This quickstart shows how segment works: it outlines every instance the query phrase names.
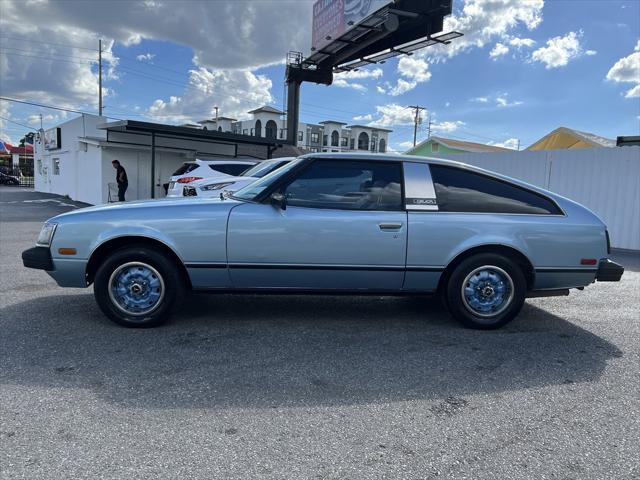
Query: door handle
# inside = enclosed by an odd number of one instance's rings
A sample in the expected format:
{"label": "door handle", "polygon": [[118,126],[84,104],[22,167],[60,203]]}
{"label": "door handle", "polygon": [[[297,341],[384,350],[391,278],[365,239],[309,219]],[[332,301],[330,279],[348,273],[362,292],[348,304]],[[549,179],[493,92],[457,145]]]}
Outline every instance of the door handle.
{"label": "door handle", "polygon": [[380,223],[379,226],[380,230],[387,231],[399,230],[404,225],[401,223]]}

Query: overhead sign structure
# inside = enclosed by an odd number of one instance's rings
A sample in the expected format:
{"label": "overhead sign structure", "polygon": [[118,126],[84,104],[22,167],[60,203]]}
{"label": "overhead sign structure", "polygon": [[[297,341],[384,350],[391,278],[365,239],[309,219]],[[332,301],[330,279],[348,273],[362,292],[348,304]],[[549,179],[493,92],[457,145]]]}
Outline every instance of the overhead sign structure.
{"label": "overhead sign structure", "polygon": [[312,51],[320,50],[337,38],[352,29],[363,20],[390,3],[393,3],[392,0],[317,0],[313,7],[312,38]]}
{"label": "overhead sign structure", "polygon": [[356,70],[366,65],[382,63],[395,56],[412,54],[417,50],[436,44],[445,45],[463,34],[455,31],[443,33],[443,19],[452,12],[452,0],[317,0],[313,7],[311,54],[305,59],[301,52],[290,52],[287,61],[286,79],[287,85],[287,142],[295,146],[299,116],[299,103],[300,87],[303,82],[331,85],[334,73]]}

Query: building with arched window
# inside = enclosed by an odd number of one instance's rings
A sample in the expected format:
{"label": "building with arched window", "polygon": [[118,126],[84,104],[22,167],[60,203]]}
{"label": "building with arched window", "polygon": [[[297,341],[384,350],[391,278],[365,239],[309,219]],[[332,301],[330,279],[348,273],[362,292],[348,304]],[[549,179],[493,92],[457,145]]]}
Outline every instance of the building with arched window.
{"label": "building with arched window", "polygon": [[[366,125],[349,125],[343,122],[332,120],[327,120],[315,124],[300,122],[296,138],[296,146],[308,152],[334,152],[351,151],[386,152],[390,130]],[[281,140],[286,140],[286,126],[285,113],[271,106],[264,106],[247,112],[251,117],[245,120],[238,120],[227,117],[200,121],[193,127]]]}

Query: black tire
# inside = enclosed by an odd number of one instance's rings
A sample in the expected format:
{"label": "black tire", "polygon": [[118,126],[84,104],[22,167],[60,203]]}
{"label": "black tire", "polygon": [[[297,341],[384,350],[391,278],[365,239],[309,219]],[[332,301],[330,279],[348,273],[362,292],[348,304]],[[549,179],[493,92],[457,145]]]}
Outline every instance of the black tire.
{"label": "black tire", "polygon": [[[446,304],[452,316],[464,326],[468,328],[487,330],[500,328],[515,318],[519,313],[524,303],[526,294],[526,280],[521,268],[518,264],[508,257],[491,253],[474,255],[464,260],[452,271],[447,283],[444,294]],[[490,267],[486,269],[497,273],[506,280],[505,284],[509,297],[496,307],[495,314],[491,311],[480,313],[471,306],[463,294],[463,284],[473,272],[477,272],[482,267]]]}
{"label": "black tire", "polygon": [[[94,282],[94,296],[102,312],[114,322],[125,327],[142,328],[154,327],[163,324],[171,313],[182,301],[186,291],[184,278],[175,262],[160,251],[144,246],[132,246],[120,249],[109,255],[102,263],[97,270]],[[123,310],[124,306],[119,308],[114,291],[110,292],[111,288],[112,275],[118,270],[127,269],[126,265],[131,265],[127,268],[135,268],[140,265],[151,267],[153,278],[160,277],[162,296],[151,306],[152,310],[134,314]]]}

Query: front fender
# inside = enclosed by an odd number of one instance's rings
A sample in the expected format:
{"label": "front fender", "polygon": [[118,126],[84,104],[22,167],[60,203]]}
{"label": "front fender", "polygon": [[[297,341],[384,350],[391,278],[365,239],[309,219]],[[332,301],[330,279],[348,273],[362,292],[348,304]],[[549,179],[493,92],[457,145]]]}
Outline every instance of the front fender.
{"label": "front fender", "polygon": [[138,225],[140,226],[120,226],[99,233],[89,247],[89,254],[87,258],[91,258],[94,252],[102,245],[114,239],[125,237],[140,237],[160,242],[173,251],[180,260],[184,263],[183,259],[178,248],[173,239],[161,231],[157,229],[146,226]]}

